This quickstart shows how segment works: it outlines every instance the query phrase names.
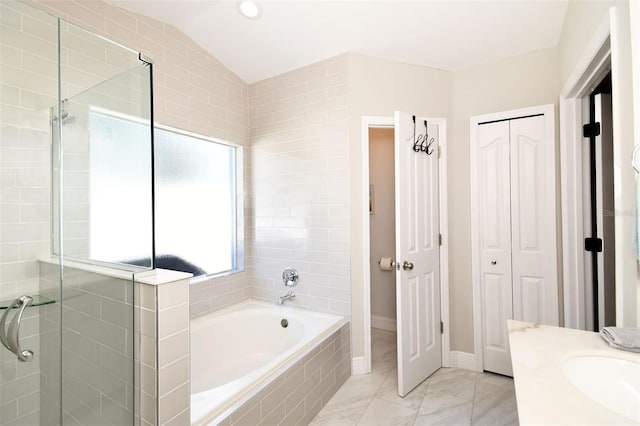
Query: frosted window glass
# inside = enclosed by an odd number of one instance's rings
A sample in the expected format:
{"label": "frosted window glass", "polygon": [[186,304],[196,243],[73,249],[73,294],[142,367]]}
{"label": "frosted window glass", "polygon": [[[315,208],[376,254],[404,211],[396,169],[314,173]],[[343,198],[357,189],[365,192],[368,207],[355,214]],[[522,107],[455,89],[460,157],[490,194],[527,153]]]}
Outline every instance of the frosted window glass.
{"label": "frosted window glass", "polygon": [[155,168],[156,268],[172,269],[192,272],[195,276],[218,273],[235,269],[236,239],[236,148],[187,135],[155,128]]}
{"label": "frosted window glass", "polygon": [[[131,263],[143,266],[152,266],[149,260],[151,245],[151,186],[150,131],[149,126],[133,121],[95,112],[90,112],[90,129],[89,212],[89,259],[117,263]],[[71,213],[71,209],[67,209],[67,217]]]}

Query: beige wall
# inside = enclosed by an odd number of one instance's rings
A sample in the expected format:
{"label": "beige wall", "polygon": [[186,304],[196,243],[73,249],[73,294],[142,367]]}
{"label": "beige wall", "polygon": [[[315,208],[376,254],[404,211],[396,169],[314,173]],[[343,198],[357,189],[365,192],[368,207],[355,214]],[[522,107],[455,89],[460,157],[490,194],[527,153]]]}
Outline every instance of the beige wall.
{"label": "beige wall", "polygon": [[557,49],[547,49],[484,65],[470,68],[452,73],[452,85],[453,119],[449,125],[449,153],[448,188],[450,247],[449,270],[450,274],[451,338],[451,349],[473,353],[473,326],[470,230],[469,120],[471,116],[545,104],[557,104],[559,89],[559,61]]}
{"label": "beige wall", "polygon": [[585,0],[569,1],[569,3],[561,36],[558,46],[560,59],[560,70],[559,74],[561,85],[565,82],[576,65],[585,48],[590,41],[597,28],[606,20],[608,20],[608,11],[610,7],[628,3],[626,0],[619,1],[603,0],[593,1]]}
{"label": "beige wall", "polygon": [[429,117],[441,117],[451,119],[451,84],[450,73],[444,71],[409,65],[350,53],[348,72],[350,145],[350,169],[351,227],[350,232],[351,248],[352,330],[353,357],[361,357],[364,353],[364,331],[362,319],[363,305],[363,268],[369,268],[368,259],[363,259],[363,234],[361,214],[367,207],[363,202],[363,190],[369,190],[362,187],[362,116],[381,116],[392,117],[396,109]]}
{"label": "beige wall", "polygon": [[396,280],[394,271],[383,271],[377,262],[384,256],[395,258],[395,188],[394,145],[394,129],[388,128],[375,128],[369,130],[369,181],[374,189],[374,211],[370,218],[370,255],[371,315],[396,321]]}

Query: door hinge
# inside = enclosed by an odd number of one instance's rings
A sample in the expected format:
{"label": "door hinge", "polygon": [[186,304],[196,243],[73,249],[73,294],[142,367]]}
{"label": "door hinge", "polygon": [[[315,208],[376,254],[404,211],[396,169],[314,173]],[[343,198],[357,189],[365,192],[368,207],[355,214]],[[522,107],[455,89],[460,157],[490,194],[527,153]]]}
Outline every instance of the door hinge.
{"label": "door hinge", "polygon": [[596,238],[585,238],[585,251],[594,252],[602,252],[603,246],[603,244],[602,239]]}
{"label": "door hinge", "polygon": [[583,125],[583,137],[585,138],[589,138],[599,136],[601,133],[601,129],[599,121],[594,123],[591,123]]}
{"label": "door hinge", "polygon": [[442,321],[440,321],[440,331],[442,335],[444,332],[444,325]]}
{"label": "door hinge", "polygon": [[442,246],[442,234],[439,234],[439,245]]}

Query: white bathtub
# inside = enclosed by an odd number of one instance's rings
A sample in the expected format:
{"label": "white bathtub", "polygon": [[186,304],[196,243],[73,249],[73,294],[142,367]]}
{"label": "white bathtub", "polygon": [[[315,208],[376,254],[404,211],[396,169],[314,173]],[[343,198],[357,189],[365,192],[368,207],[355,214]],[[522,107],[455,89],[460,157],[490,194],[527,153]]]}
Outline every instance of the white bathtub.
{"label": "white bathtub", "polygon": [[[192,320],[190,325],[191,387],[191,425],[210,424],[227,416],[311,350],[343,325],[346,320],[342,317],[298,309],[290,306],[251,300]],[[289,322],[285,329],[281,324],[283,318]]]}

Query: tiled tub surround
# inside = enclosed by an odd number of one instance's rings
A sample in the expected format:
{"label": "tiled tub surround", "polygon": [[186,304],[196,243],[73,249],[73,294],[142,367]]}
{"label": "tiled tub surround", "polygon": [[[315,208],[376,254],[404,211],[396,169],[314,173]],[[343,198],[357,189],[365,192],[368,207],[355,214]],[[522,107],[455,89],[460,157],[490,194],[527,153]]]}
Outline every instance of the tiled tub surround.
{"label": "tiled tub surround", "polygon": [[[350,375],[350,344],[349,323],[342,317],[306,311],[287,306],[280,306],[253,301],[248,301],[192,321],[192,425],[252,425],[285,423],[290,424],[304,424],[310,421]],[[281,322],[285,317],[289,322],[287,327],[282,327]]]}
{"label": "tiled tub surround", "polygon": [[189,343],[189,280],[192,274],[158,269],[136,275],[136,295],[139,302],[138,308],[135,312],[136,320],[139,325],[136,336],[138,344],[136,380],[139,385],[138,393],[140,404],[140,421],[141,426],[170,425],[188,425],[190,416]]}

